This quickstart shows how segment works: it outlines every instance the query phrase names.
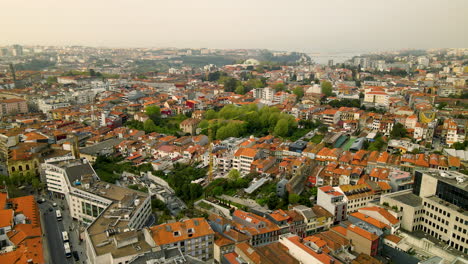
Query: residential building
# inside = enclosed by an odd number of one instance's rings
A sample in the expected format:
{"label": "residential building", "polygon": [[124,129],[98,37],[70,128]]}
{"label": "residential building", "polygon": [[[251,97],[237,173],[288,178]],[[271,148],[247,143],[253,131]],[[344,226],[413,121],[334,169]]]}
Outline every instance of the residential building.
{"label": "residential building", "polygon": [[43,237],[40,220],[40,214],[38,206],[33,195],[14,198],[8,198],[7,190],[0,190],[0,263],[24,263],[45,264],[46,262],[43,253],[42,239]]}
{"label": "residential building", "polygon": [[328,264],[332,263],[337,264],[343,263],[326,253],[326,251],[323,251],[312,243],[304,240],[300,237],[295,235],[290,234],[286,234],[281,236],[279,242],[288,248],[289,253],[291,255],[302,263],[319,264]]}
{"label": "residential building", "polygon": [[346,209],[347,213],[355,212],[360,208],[367,206],[369,202],[371,202],[374,198],[374,194],[366,184],[351,185],[349,184],[347,185],[341,185],[333,188],[337,191],[345,195],[344,196],[343,201],[347,204]]}
{"label": "residential building", "polygon": [[268,244],[277,241],[280,234],[280,227],[267,219],[258,215],[252,213],[246,212],[239,210],[235,210],[232,216],[233,221],[236,223],[236,229],[242,232],[250,237],[249,243],[254,247]]}
{"label": "residential building", "polygon": [[251,171],[251,166],[255,159],[256,159],[260,156],[260,152],[256,149],[250,148],[243,148],[241,147],[235,152],[233,162],[233,168],[238,170],[240,173],[245,175]]}
{"label": "residential building", "polygon": [[0,116],[12,115],[15,114],[28,113],[28,108],[27,101],[23,99],[13,98],[12,99],[8,99],[0,100]]}
{"label": "residential building", "polygon": [[196,130],[201,120],[200,119],[190,118],[185,120],[180,123],[180,129],[185,133],[192,134],[190,135],[194,135],[196,134]]}
{"label": "residential building", "polygon": [[213,258],[213,246],[215,233],[204,218],[195,218],[173,223],[169,223],[151,227],[148,230],[148,235],[151,236],[154,241],[154,245],[164,249],[175,247],[179,248],[181,252],[204,261],[209,260]]}
{"label": "residential building", "polygon": [[334,222],[336,223],[345,220],[347,217],[347,204],[344,198],[345,198],[344,194],[336,190],[330,186],[324,186],[318,188],[317,199],[317,205],[321,206],[330,213],[334,216]]}
{"label": "residential building", "polygon": [[353,250],[358,253],[363,253],[372,256],[376,256],[379,251],[379,240],[380,240],[379,236],[356,225],[352,224],[345,227],[341,226],[336,226],[331,229],[333,231],[345,238],[351,241],[353,246]]}

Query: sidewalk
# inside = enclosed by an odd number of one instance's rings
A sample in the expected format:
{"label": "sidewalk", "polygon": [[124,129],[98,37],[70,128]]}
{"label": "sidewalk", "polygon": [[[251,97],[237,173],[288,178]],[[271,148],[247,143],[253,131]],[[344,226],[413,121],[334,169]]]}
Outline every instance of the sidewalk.
{"label": "sidewalk", "polygon": [[77,252],[79,256],[79,260],[78,263],[86,263],[87,259],[85,247],[85,241],[80,242],[79,236],[80,232],[80,226],[78,221],[73,220],[70,214],[68,206],[66,200],[62,200],[59,198],[54,200],[56,200],[59,207],[64,208],[62,215],[62,221],[64,228],[69,234],[70,245],[72,250]]}
{"label": "sidewalk", "polygon": [[[44,220],[43,215],[43,210],[41,206],[39,205],[38,204],[39,209],[40,219],[42,236],[43,254],[45,263],[50,263],[49,247],[45,232]],[[47,210],[46,208],[45,210]]]}

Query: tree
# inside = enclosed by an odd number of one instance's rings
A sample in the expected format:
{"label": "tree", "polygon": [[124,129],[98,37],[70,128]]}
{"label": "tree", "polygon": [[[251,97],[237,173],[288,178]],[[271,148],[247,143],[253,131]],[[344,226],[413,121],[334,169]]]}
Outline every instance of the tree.
{"label": "tree", "polygon": [[220,79],[220,83],[222,81],[224,85],[224,91],[227,92],[234,92],[238,85],[238,80],[234,79],[236,78],[229,77],[225,77],[225,79]]}
{"label": "tree", "polygon": [[155,122],[156,123],[158,122],[161,116],[160,106],[149,106],[145,108],[145,111],[149,118]]}
{"label": "tree", "polygon": [[457,150],[464,150],[466,149],[468,145],[468,141],[464,141],[463,143],[457,142],[452,145],[452,147],[456,149]]}
{"label": "tree", "polygon": [[328,132],[328,127],[326,126],[321,126],[318,128],[318,132],[321,132],[319,133],[324,134]]}
{"label": "tree", "polygon": [[391,137],[394,138],[399,139],[407,136],[407,131],[404,126],[400,123],[398,123],[394,125],[392,130],[390,134]]}
{"label": "tree", "polygon": [[144,122],[144,131],[148,133],[149,133],[153,132],[157,130],[157,126],[156,125],[152,119],[149,119]]}
{"label": "tree", "polygon": [[299,195],[295,194],[289,194],[289,203],[295,205],[293,204],[298,204],[300,200],[301,197]]}
{"label": "tree", "polygon": [[241,95],[245,94],[245,89],[243,85],[238,85],[235,89],[235,93],[237,94],[241,94]]}
{"label": "tree", "polygon": [[38,178],[34,177],[36,178],[33,178],[31,182],[32,186],[35,191],[39,191],[41,188],[41,183]]}
{"label": "tree", "polygon": [[212,120],[210,119],[215,119],[217,118],[217,114],[216,111],[215,111],[211,109],[210,109],[206,111],[204,117],[206,118],[204,119]]}
{"label": "tree", "polygon": [[53,84],[57,83],[57,77],[51,76],[49,76],[46,81],[46,83],[50,85]]}
{"label": "tree", "polygon": [[229,180],[229,181],[234,182],[236,182],[240,177],[241,176],[239,171],[236,169],[231,169],[227,176]]}
{"label": "tree", "polygon": [[96,76],[96,73],[94,69],[89,69],[89,75],[92,77]]}
{"label": "tree", "polygon": [[437,107],[437,109],[441,110],[447,106],[448,104],[445,102],[441,102]]}
{"label": "tree", "polygon": [[282,83],[278,83],[273,86],[273,87],[276,92],[280,91],[284,91],[286,87],[286,85],[285,84],[281,82]]}
{"label": "tree", "polygon": [[277,136],[284,137],[287,135],[288,131],[288,121],[285,119],[280,119],[276,124],[275,129],[274,127],[274,132]]}
{"label": "tree", "polygon": [[299,86],[297,87],[293,90],[293,93],[297,96],[297,100],[299,100],[303,97],[304,93],[304,91],[302,87]]}
{"label": "tree", "polygon": [[322,93],[326,95],[326,96],[330,96],[332,95],[332,91],[333,91],[331,82],[327,81],[323,81],[321,85]]}
{"label": "tree", "polygon": [[275,193],[272,193],[268,196],[267,201],[267,205],[270,210],[272,210],[276,209],[279,203],[279,199]]}

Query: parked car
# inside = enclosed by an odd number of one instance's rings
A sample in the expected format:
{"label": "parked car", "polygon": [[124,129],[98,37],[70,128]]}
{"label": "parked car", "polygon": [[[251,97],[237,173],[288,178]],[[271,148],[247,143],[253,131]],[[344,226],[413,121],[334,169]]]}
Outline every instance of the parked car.
{"label": "parked car", "polygon": [[57,206],[57,203],[53,202],[55,203],[51,204],[55,207]]}

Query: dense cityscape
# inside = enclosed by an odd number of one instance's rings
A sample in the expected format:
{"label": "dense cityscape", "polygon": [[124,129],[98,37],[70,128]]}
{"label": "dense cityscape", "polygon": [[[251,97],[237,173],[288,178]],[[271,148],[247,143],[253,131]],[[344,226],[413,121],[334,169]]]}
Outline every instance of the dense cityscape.
{"label": "dense cityscape", "polygon": [[423,264],[468,263],[468,137],[468,48],[418,49],[363,53],[337,62],[331,55],[326,63],[317,63],[313,54],[262,49],[158,48],[104,48],[81,46],[16,45],[0,46],[0,263],[97,263],[101,264],[208,263],[238,264],[251,263],[377,264],[396,263]]}

